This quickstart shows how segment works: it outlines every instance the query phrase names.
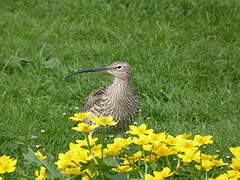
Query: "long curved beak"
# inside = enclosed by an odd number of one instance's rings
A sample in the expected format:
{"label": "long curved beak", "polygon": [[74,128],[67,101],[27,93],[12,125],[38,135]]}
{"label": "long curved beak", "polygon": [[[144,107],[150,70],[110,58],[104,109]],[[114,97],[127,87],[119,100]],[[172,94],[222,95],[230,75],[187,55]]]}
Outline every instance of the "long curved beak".
{"label": "long curved beak", "polygon": [[83,70],[78,71],[70,74],[64,77],[64,79],[66,79],[72,76],[76,75],[80,73],[91,72],[105,72],[111,69],[111,68],[104,67],[102,68],[94,68]]}

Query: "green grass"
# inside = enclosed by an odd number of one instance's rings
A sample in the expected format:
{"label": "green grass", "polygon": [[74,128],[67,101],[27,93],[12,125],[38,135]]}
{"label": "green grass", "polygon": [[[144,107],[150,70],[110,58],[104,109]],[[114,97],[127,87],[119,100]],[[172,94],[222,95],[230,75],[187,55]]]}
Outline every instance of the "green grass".
{"label": "green grass", "polygon": [[[240,30],[240,2],[236,0],[148,0],[60,0],[30,0],[0,0],[1,7],[0,12],[0,113],[0,155],[6,154],[22,160],[22,153],[26,152],[28,145],[35,150],[45,148],[45,152],[56,156],[59,152],[63,152],[68,148],[68,143],[74,141],[77,137],[77,133],[70,131],[72,123],[66,118],[79,110],[74,107],[82,107],[85,97],[94,89],[111,83],[112,77],[101,73],[83,74],[67,80],[63,80],[64,76],[73,71],[81,69],[108,65],[117,60],[123,60],[129,62],[133,69],[133,86],[140,95],[142,112],[136,120],[140,123],[145,123],[159,131],[165,131],[172,134],[189,133],[206,135],[210,134],[214,136],[215,143],[214,148],[221,150],[220,154],[225,155],[229,146],[239,145],[240,135]],[[29,166],[20,161],[22,165],[18,173],[23,175],[28,172]]]}

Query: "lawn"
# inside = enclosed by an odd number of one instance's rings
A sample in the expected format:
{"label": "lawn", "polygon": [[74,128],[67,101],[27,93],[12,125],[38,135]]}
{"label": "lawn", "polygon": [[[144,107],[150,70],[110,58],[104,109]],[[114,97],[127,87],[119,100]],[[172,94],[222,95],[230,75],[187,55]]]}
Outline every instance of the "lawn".
{"label": "lawn", "polygon": [[219,154],[225,159],[229,146],[240,146],[240,8],[240,1],[236,0],[94,0],[7,0],[0,0],[0,104],[0,155],[6,154],[18,159],[21,166],[18,170],[19,175],[28,175],[32,173],[28,164],[23,162],[23,155],[30,146],[34,151],[40,150],[55,157],[58,153],[66,151],[69,143],[78,138],[78,133],[71,131],[72,122],[67,118],[76,112],[80,112],[85,98],[92,90],[111,83],[113,79],[109,74],[95,73],[82,74],[66,80],[62,78],[69,73],[80,69],[106,66],[117,60],[127,61],[132,66],[133,72],[132,85],[139,95],[141,100],[141,112],[136,120],[139,124],[144,123],[160,132],[167,132],[174,135],[188,133],[214,136],[214,145],[209,149],[220,150]]}

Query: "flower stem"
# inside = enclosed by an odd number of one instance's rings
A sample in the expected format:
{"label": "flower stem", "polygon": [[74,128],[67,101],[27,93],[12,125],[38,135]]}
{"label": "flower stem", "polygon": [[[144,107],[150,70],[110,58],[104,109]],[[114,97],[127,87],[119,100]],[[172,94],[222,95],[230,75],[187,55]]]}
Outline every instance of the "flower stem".
{"label": "flower stem", "polygon": [[[88,134],[84,134],[89,148],[90,154],[92,154],[91,147],[89,139]],[[93,155],[93,159],[95,163],[95,164],[99,164],[98,163],[95,157]]]}
{"label": "flower stem", "polygon": [[168,167],[171,169],[171,165],[168,157],[166,155],[166,159]]}
{"label": "flower stem", "polygon": [[142,153],[144,157],[144,161],[145,169],[144,175],[145,177],[148,171],[148,166],[146,160],[146,156],[144,150],[142,150]]}

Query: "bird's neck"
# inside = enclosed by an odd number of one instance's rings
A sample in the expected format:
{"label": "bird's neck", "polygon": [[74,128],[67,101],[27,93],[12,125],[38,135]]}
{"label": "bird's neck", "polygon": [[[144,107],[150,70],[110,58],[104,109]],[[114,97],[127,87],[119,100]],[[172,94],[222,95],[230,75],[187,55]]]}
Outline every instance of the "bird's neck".
{"label": "bird's neck", "polygon": [[125,79],[115,78],[113,83],[114,84],[110,85],[110,87],[113,91],[115,93],[123,93],[123,94],[131,92],[130,81],[130,79]]}

